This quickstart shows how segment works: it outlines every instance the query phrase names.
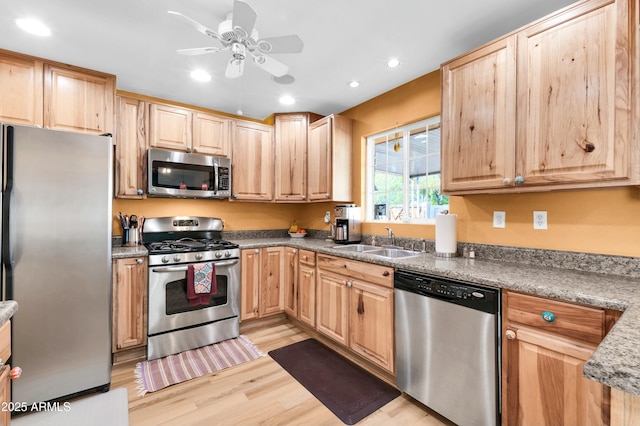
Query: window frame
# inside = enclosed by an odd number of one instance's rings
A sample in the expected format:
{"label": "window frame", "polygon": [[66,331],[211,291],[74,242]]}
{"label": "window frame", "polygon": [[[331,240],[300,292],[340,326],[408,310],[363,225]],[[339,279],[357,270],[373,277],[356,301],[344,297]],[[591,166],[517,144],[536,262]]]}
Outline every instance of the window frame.
{"label": "window frame", "polygon": [[[389,219],[389,212],[385,219],[375,219],[372,208],[374,204],[374,192],[373,188],[375,176],[375,167],[372,165],[375,159],[375,139],[387,138],[387,141],[394,140],[389,137],[402,133],[402,140],[404,144],[408,144],[410,140],[410,134],[416,129],[422,127],[426,127],[427,138],[429,131],[435,125],[441,128],[441,116],[437,115],[428,118],[413,122],[370,135],[365,138],[366,161],[365,164],[365,201],[364,205],[365,213],[363,218],[364,222],[377,223],[431,224],[435,224],[435,218],[409,218],[404,215],[398,220]],[[403,212],[407,211],[409,207],[409,201],[410,185],[405,184],[410,180],[410,149],[403,149],[403,186],[402,190],[403,200]],[[440,177],[441,175],[441,143],[440,143],[438,155],[440,162]],[[427,148],[426,160],[428,165],[429,152]],[[427,192],[435,187],[427,185]],[[437,188],[441,191],[442,183],[442,179],[440,179],[440,186]],[[427,180],[429,175],[429,170],[427,170]]]}

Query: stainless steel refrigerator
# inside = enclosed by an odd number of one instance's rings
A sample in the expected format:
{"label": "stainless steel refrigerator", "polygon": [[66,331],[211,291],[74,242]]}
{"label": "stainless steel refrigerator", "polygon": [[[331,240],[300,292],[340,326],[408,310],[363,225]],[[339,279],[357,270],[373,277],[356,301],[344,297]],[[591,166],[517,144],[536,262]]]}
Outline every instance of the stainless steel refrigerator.
{"label": "stainless steel refrigerator", "polygon": [[19,379],[12,381],[12,401],[24,403],[50,401],[91,391],[105,391],[109,389],[111,372],[111,284],[112,162],[113,150],[111,137],[58,131],[0,123],[2,130],[3,174],[2,209],[2,231],[3,298],[18,301],[18,310],[12,321],[12,366],[20,366],[24,372]]}

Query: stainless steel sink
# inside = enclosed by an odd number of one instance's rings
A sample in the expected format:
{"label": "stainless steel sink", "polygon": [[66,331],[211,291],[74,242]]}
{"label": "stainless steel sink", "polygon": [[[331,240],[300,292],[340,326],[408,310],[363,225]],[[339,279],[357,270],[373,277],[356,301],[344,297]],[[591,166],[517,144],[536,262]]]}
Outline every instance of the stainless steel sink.
{"label": "stainless steel sink", "polygon": [[352,245],[338,245],[331,247],[334,249],[342,251],[353,252],[368,252],[374,250],[378,250],[381,248],[377,246],[368,245],[364,244],[354,244]]}
{"label": "stainless steel sink", "polygon": [[366,253],[372,255],[390,258],[404,258],[418,256],[422,253],[403,249],[391,248],[385,248],[383,249],[371,250]]}

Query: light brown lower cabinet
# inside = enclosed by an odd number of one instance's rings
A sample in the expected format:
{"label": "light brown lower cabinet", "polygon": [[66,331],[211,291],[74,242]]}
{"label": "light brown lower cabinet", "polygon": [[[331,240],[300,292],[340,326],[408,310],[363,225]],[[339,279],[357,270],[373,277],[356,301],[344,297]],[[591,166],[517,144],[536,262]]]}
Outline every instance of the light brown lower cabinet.
{"label": "light brown lower cabinet", "polygon": [[120,351],[143,346],[147,344],[147,332],[146,328],[147,314],[147,280],[148,270],[146,257],[115,259],[113,263],[113,333],[112,351],[115,353]]}
{"label": "light brown lower cabinet", "polygon": [[291,248],[285,248],[284,287],[284,311],[291,317],[296,318],[312,327],[315,327],[315,253],[307,250]]}
{"label": "light brown lower cabinet", "polygon": [[392,268],[321,254],[317,255],[316,327],[319,332],[339,342],[373,363],[392,373],[395,369],[394,350],[394,323],[393,272]]}
{"label": "light brown lower cabinet", "polygon": [[284,308],[284,293],[282,289],[284,274],[284,247],[267,247],[259,249],[245,249],[241,251],[241,307],[240,320],[259,318],[283,312]]}
{"label": "light brown lower cabinet", "polygon": [[583,366],[620,314],[602,309],[583,306],[505,291],[503,295],[503,364],[502,425],[610,425],[610,388],[582,376]]}

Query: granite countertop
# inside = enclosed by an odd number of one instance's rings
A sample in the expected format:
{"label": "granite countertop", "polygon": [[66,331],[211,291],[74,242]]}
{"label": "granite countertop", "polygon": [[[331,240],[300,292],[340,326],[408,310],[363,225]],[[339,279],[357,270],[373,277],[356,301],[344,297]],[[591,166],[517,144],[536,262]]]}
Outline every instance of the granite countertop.
{"label": "granite countertop", "polygon": [[[640,345],[640,279],[616,275],[557,268],[544,265],[531,265],[478,258],[441,258],[426,252],[415,257],[400,259],[388,259],[360,252],[347,252],[334,249],[335,243],[321,239],[306,238],[296,239],[286,237],[282,238],[228,239],[239,245],[241,249],[275,246],[288,246],[402,269],[537,295],[565,301],[574,302],[613,310],[624,311],[623,315],[586,363],[583,370],[586,377],[640,397],[640,353],[637,349]],[[145,256],[149,253],[143,246],[127,247],[114,246],[112,258],[121,258]]]}
{"label": "granite countertop", "polygon": [[0,301],[0,326],[5,324],[18,310],[18,303],[13,300],[6,301]]}

